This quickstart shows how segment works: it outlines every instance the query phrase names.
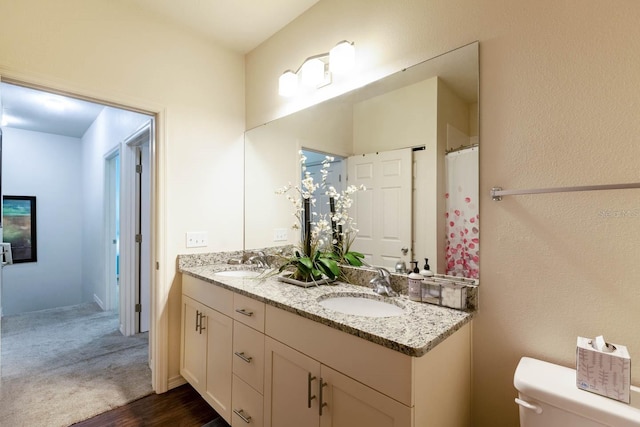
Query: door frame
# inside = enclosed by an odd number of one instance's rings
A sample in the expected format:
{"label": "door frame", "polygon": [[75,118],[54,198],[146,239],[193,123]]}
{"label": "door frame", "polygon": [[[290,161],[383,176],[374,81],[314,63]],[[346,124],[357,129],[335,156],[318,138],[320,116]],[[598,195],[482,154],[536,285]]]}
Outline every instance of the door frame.
{"label": "door frame", "polygon": [[168,301],[172,280],[168,272],[166,241],[166,149],[167,143],[165,126],[167,113],[165,105],[112,91],[90,89],[85,86],[47,78],[41,75],[7,68],[0,66],[0,81],[46,91],[135,112],[146,114],[154,117],[155,128],[154,137],[151,142],[149,151],[151,167],[151,230],[155,238],[151,248],[152,271],[150,279],[151,285],[151,319],[149,335],[149,352],[152,387],[156,393],[166,392],[169,388],[169,379],[168,352],[169,344]]}
{"label": "door frame", "polygon": [[117,234],[118,225],[117,224],[116,212],[121,204],[116,201],[119,197],[116,181],[120,182],[118,175],[119,170],[115,168],[115,159],[119,157],[121,161],[120,150],[119,144],[104,155],[105,165],[105,252],[105,262],[107,267],[105,270],[106,295],[104,306],[104,310],[117,310],[120,302],[116,303],[118,275],[116,267],[118,249],[113,247],[119,243],[113,241]]}
{"label": "door frame", "polygon": [[[143,278],[149,279],[152,269],[149,251],[154,241],[154,236],[148,226],[148,218],[142,218],[142,175],[136,171],[138,165],[142,166],[142,146],[149,145],[146,149],[150,155],[154,132],[154,124],[152,119],[141,126],[127,137],[122,144],[121,169],[122,182],[121,195],[121,285],[120,308],[121,330],[124,335],[132,335],[140,332],[141,320],[140,316],[141,312],[135,309],[138,304],[142,304],[141,285],[150,286],[150,282],[142,284]],[[141,170],[145,180],[151,177],[152,167],[149,163],[148,170]],[[150,200],[151,196],[149,187],[144,196]],[[141,236],[142,242],[136,239],[137,234]],[[147,309],[151,307],[141,307]]]}

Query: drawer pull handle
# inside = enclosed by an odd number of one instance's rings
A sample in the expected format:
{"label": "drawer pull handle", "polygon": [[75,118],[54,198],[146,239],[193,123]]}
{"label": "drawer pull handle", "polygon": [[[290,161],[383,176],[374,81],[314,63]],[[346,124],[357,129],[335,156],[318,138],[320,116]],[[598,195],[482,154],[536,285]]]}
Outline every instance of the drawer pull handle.
{"label": "drawer pull handle", "polygon": [[320,378],[319,387],[319,416],[323,416],[323,407],[328,406],[327,402],[323,402],[323,388],[328,385],[327,383],[323,381],[322,377]]}
{"label": "drawer pull handle", "polygon": [[253,316],[254,313],[245,309],[236,309],[235,311],[240,314],[250,317]]}
{"label": "drawer pull handle", "polygon": [[252,359],[253,358],[249,356],[245,356],[245,353],[243,352],[234,352],[235,355],[244,361],[248,363],[251,363]]}
{"label": "drawer pull handle", "polygon": [[232,411],[246,423],[250,423],[251,421],[251,416],[245,415],[245,414],[243,409],[237,410],[235,409]]}
{"label": "drawer pull handle", "polygon": [[316,378],[314,375],[313,377],[311,373],[308,373],[308,408],[311,408],[311,401],[317,397],[314,394],[312,397],[311,392],[312,388],[311,384]]}

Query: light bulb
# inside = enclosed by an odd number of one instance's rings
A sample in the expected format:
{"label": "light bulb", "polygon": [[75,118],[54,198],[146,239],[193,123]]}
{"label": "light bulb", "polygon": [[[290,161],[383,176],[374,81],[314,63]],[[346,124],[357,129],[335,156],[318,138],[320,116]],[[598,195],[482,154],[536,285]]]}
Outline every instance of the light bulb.
{"label": "light bulb", "polygon": [[301,73],[301,81],[303,85],[310,87],[315,87],[322,83],[324,79],[324,71],[325,65],[323,61],[317,58],[311,58],[306,61],[302,66],[300,71]]}
{"label": "light bulb", "polygon": [[330,62],[329,68],[332,73],[341,74],[346,73],[353,69],[355,62],[355,49],[353,43],[346,41],[342,41],[330,50]]}
{"label": "light bulb", "polygon": [[298,77],[292,70],[287,70],[280,76],[279,81],[279,93],[281,96],[288,97],[293,96],[297,93],[298,85]]}

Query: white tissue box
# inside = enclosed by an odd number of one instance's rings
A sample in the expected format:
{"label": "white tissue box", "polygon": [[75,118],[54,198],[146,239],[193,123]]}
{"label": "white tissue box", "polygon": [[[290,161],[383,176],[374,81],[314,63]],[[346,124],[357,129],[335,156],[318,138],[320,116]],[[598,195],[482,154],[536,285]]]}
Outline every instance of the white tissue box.
{"label": "white tissue box", "polygon": [[626,403],[630,403],[630,390],[631,362],[628,350],[625,346],[609,343],[606,350],[598,350],[594,345],[594,339],[578,337],[577,341],[576,362],[576,383],[578,388],[611,398]]}

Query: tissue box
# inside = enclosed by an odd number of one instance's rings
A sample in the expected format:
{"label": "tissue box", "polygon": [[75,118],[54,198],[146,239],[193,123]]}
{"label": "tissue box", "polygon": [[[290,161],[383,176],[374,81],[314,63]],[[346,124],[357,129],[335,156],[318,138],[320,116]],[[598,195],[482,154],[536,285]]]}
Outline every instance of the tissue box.
{"label": "tissue box", "polygon": [[630,403],[630,387],[631,365],[629,353],[625,346],[607,343],[607,349],[599,350],[594,346],[594,339],[578,337],[577,341],[576,362],[576,383],[578,388],[611,398],[626,403]]}

